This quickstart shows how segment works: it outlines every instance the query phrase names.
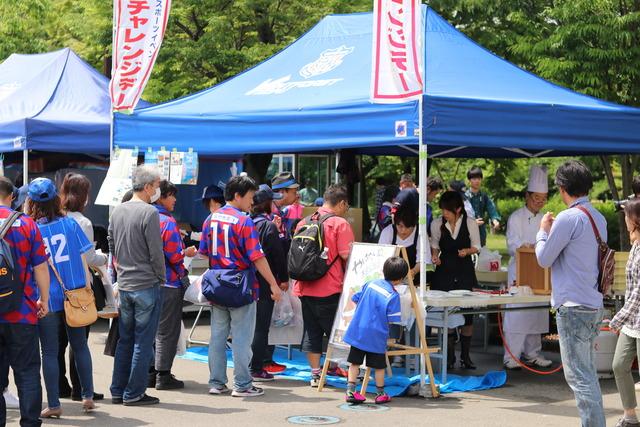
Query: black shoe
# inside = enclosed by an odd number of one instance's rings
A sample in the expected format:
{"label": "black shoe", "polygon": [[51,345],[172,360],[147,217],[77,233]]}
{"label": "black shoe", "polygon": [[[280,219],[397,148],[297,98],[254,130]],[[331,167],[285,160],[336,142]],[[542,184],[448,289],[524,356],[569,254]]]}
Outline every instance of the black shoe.
{"label": "black shoe", "polygon": [[167,374],[163,375],[159,374],[158,373],[155,386],[156,390],[167,390],[180,389],[184,388],[184,382],[177,379],[171,374]]}
{"label": "black shoe", "polygon": [[143,406],[150,405],[159,404],[160,400],[158,398],[150,396],[146,394],[144,394],[141,399],[131,402],[124,402],[124,406]]}
{"label": "black shoe", "polygon": [[[93,396],[93,400],[96,401],[103,400],[104,398],[104,394],[94,392]],[[80,394],[76,394],[72,392],[71,399],[74,401],[81,401],[83,400]]]}
{"label": "black shoe", "polygon": [[476,366],[473,363],[470,358],[471,336],[461,336],[461,359],[460,366],[462,369],[466,369],[475,370]]}
{"label": "black shoe", "polygon": [[59,387],[59,398],[68,398],[72,397],[72,390],[68,385],[65,387],[63,386]]}
{"label": "black shoe", "polygon": [[111,399],[111,403],[115,405],[119,405],[123,404],[123,398],[121,397],[112,397]]}
{"label": "black shoe", "polygon": [[156,386],[156,382],[157,374],[154,370],[154,372],[149,372],[148,377],[148,383],[147,388],[155,388]]}

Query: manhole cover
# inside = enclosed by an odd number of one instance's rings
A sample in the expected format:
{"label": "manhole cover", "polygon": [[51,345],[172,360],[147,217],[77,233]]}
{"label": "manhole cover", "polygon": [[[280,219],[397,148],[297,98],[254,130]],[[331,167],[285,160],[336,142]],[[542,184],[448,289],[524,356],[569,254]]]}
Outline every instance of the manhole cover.
{"label": "manhole cover", "polygon": [[313,415],[305,415],[301,416],[293,416],[286,419],[289,423],[301,425],[325,425],[336,424],[340,422],[340,418],[331,416]]}
{"label": "manhole cover", "polygon": [[364,412],[380,412],[389,410],[390,408],[386,406],[366,403],[362,404],[350,404],[346,403],[339,406],[340,409],[351,411]]}

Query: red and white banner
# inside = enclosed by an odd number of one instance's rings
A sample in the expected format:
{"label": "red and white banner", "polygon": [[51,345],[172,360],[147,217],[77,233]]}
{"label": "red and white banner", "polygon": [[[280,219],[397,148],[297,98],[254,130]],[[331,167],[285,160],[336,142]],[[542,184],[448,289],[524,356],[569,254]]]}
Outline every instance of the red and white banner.
{"label": "red and white banner", "polygon": [[420,0],[374,0],[373,27],[373,49],[371,87],[371,101],[375,103],[399,103],[417,99],[421,96],[423,90],[422,67],[423,58],[422,43],[422,16]]}
{"label": "red and white banner", "polygon": [[110,84],[110,93],[113,111],[133,111],[139,100],[148,80],[165,33],[170,9],[171,0],[114,0],[113,31],[113,54],[112,77]]}

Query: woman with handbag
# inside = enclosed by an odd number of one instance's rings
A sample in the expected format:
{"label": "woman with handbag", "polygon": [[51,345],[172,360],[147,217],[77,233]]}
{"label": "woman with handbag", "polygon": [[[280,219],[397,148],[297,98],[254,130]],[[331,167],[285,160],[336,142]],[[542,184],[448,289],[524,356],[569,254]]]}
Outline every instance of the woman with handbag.
{"label": "woman with handbag", "polygon": [[69,341],[75,355],[75,362],[81,386],[82,408],[87,412],[95,408],[93,397],[92,362],[86,336],[85,327],[96,321],[97,315],[86,258],[86,253],[93,249],[93,245],[88,239],[76,221],[65,216],[61,208],[61,202],[54,183],[46,178],[38,178],[30,183],[29,187],[26,211],[37,223],[48,251],[50,271],[49,307],[50,313],[39,321],[39,332],[41,345],[43,373],[47,394],[48,406],[41,413],[41,418],[60,417],[62,413],[59,397],[58,337],[60,328],[65,327]]}
{"label": "woman with handbag", "polygon": [[[88,204],[91,187],[91,182],[85,175],[74,173],[67,173],[64,178],[60,191],[62,207],[68,217],[72,218],[78,223],[90,243],[94,242],[94,232],[91,220],[84,215],[84,209]],[[60,397],[70,397],[75,401],[81,401],[80,392],[81,388],[75,365],[75,358],[72,348],[69,352],[69,371],[71,382],[71,388],[66,377],[66,368],[65,355],[68,344],[68,338],[65,328],[60,328],[59,347],[59,387]],[[112,317],[117,314],[112,290],[110,285],[104,286],[104,290],[95,288],[103,285],[99,279],[95,279],[92,273],[92,285],[95,295],[105,295],[106,307],[96,307],[103,310],[101,315]],[[108,256],[93,249],[85,253],[88,266],[95,269],[107,265]],[[94,400],[103,400],[103,394],[94,392]],[[86,326],[86,334],[88,338],[90,331],[90,326]]]}
{"label": "woman with handbag", "polygon": [[614,316],[609,325],[611,330],[619,334],[612,365],[617,387],[621,398],[624,414],[619,420],[615,427],[640,427],[636,412],[637,402],[632,372],[634,359],[640,352],[640,222],[640,199],[625,202],[624,209],[626,226],[629,233],[632,246],[626,268],[626,284],[625,303],[622,309]]}

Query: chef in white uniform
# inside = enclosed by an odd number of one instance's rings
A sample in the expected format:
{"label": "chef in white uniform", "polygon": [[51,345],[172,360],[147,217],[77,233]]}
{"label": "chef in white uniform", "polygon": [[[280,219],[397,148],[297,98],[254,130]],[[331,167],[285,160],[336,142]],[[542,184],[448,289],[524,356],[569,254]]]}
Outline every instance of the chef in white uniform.
{"label": "chef in white uniform", "polygon": [[[543,215],[541,211],[546,203],[548,190],[547,169],[542,166],[533,165],[530,169],[528,187],[525,196],[525,206],[512,213],[508,220],[506,236],[508,250],[511,257],[508,268],[508,281],[510,287],[516,285],[516,249],[523,247],[534,247]],[[519,358],[523,355],[523,362],[541,367],[548,367],[553,363],[541,354],[542,345],[541,334],[549,332],[549,313],[547,308],[539,310],[532,310],[509,312],[505,312],[503,329],[506,343],[514,356]],[[507,369],[518,369],[519,365],[505,349],[504,364]],[[519,305],[510,305],[514,307]]]}

